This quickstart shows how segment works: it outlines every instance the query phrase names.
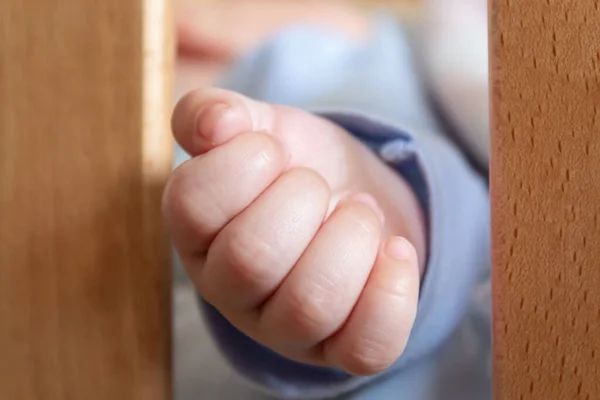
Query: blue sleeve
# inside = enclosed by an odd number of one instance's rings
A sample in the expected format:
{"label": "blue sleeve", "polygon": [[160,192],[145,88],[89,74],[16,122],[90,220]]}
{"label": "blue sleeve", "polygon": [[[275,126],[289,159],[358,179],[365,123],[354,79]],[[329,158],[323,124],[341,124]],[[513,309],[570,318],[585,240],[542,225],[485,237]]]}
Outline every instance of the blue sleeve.
{"label": "blue sleeve", "polygon": [[[408,181],[417,195],[427,216],[429,249],[426,274],[422,283],[417,318],[405,352],[393,367],[382,374],[402,376],[418,361],[434,353],[455,331],[469,309],[476,284],[485,276],[489,263],[489,215],[487,190],[484,180],[472,170],[459,151],[444,136],[437,134],[441,129],[426,103],[411,63],[408,46],[398,28],[383,16],[376,20],[378,28],[370,43],[363,45],[352,44],[330,33],[298,28],[282,32],[264,47],[240,62],[225,78],[223,86],[261,100],[309,109],[333,121],[361,140]],[[260,345],[240,332],[230,324],[211,306],[201,301],[204,316],[222,353],[240,375],[259,387],[287,398],[320,398],[338,395],[352,391],[379,377],[354,377],[337,370],[310,366],[291,361]]]}

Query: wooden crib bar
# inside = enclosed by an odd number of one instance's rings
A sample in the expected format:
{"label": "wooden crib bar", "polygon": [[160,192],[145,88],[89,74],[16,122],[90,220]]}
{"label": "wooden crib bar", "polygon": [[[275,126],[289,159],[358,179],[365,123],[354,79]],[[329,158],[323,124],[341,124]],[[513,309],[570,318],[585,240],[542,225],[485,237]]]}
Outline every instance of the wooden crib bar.
{"label": "wooden crib bar", "polygon": [[160,200],[163,183],[170,168],[171,150],[167,127],[170,107],[171,18],[166,0],[41,1],[3,0],[0,13],[0,399],[30,400],[99,399],[139,399],[164,400],[170,397],[170,281],[169,250],[161,223]]}
{"label": "wooden crib bar", "polygon": [[540,399],[597,399],[600,391],[600,166],[600,13],[598,0],[547,0],[531,1],[499,0],[490,2],[491,14],[490,41],[491,45],[492,143],[491,187],[493,215],[493,257],[495,400]]}

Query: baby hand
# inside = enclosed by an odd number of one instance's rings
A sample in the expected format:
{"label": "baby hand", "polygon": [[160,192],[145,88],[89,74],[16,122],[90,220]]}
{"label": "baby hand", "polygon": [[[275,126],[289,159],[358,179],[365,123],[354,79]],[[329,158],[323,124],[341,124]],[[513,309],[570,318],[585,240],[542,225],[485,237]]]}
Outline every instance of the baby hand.
{"label": "baby hand", "polygon": [[193,157],[172,174],[164,194],[164,212],[175,246],[188,273],[202,297],[214,306],[233,325],[250,337],[288,358],[313,365],[335,367],[352,374],[365,375],[377,373],[389,367],[404,351],[415,317],[418,297],[419,269],[415,248],[405,239],[394,235],[381,242],[385,229],[383,214],[374,197],[360,190],[370,189],[373,179],[360,176],[350,165],[360,165],[362,172],[376,158],[366,155],[341,128],[325,120],[298,110],[259,103],[231,92],[211,90],[191,93],[178,104],[173,117],[173,128],[176,139]]}

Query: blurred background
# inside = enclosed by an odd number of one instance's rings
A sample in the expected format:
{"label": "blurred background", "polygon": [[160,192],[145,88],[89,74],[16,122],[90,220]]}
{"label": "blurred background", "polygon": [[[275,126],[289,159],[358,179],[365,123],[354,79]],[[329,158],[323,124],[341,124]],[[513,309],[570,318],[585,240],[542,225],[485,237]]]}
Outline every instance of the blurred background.
{"label": "blurred background", "polygon": [[176,23],[178,43],[178,69],[176,94],[180,95],[192,86],[213,84],[220,71],[230,63],[262,43],[281,29],[294,24],[305,23],[334,30],[358,39],[366,35],[368,16],[374,9],[384,9],[402,18],[415,18],[422,8],[422,1],[418,0],[174,0],[176,4]]}

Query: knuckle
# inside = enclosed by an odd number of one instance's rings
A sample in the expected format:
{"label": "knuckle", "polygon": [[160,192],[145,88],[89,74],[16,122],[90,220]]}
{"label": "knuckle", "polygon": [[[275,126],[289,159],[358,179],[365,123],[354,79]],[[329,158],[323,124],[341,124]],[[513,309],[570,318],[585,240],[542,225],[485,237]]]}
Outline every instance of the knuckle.
{"label": "knuckle", "polygon": [[283,155],[280,145],[269,134],[258,132],[252,132],[239,137],[239,143],[235,143],[243,148],[246,148],[248,156],[244,162],[250,168],[257,170],[262,170],[275,168],[282,163]]}
{"label": "knuckle", "polygon": [[388,276],[386,280],[376,280],[372,281],[373,288],[385,302],[389,306],[415,315],[418,301],[418,276],[416,273],[412,275],[404,273],[406,271],[396,271],[396,274]]}
{"label": "knuckle", "polygon": [[276,252],[272,245],[260,237],[250,230],[239,227],[234,234],[227,239],[223,251],[223,255],[225,258],[225,265],[231,270],[230,272],[243,287],[255,287],[264,286],[273,279],[273,267],[276,262]]}
{"label": "knuckle", "polygon": [[313,170],[308,168],[299,167],[291,169],[286,173],[286,177],[293,180],[298,185],[311,190],[325,193],[325,194],[329,195],[329,185],[322,176],[322,175]]}
{"label": "knuckle", "polygon": [[394,302],[401,305],[407,305],[411,301],[414,296],[415,290],[413,290],[411,282],[410,277],[404,276],[399,276],[401,277],[396,277],[393,281],[388,283],[385,287],[381,287],[381,291],[386,294],[389,298],[389,302]]}
{"label": "knuckle", "polygon": [[[181,165],[172,175],[163,194],[163,212],[167,226],[177,249],[183,255],[192,254],[196,256],[206,254],[225,223],[233,214],[231,205],[224,201],[217,184],[208,183],[201,176],[205,168],[201,165],[203,160],[190,160],[185,164]],[[263,254],[269,252],[266,243],[261,243],[256,236],[247,231],[242,231],[239,235],[234,235],[231,243],[226,242],[224,255],[231,258],[235,265],[243,265],[242,260],[253,258],[247,253]]]}
{"label": "knuckle", "polygon": [[330,190],[329,186],[322,176],[314,171],[304,168],[294,168],[286,172],[279,178],[280,188],[283,187],[289,195],[293,197],[294,202],[299,206],[305,209],[317,210],[321,209],[325,212],[329,206],[330,194]]}
{"label": "knuckle", "polygon": [[291,310],[288,317],[290,321],[288,329],[290,329],[307,342],[317,342],[322,340],[331,333],[332,325],[335,321],[335,305],[333,305],[334,294],[327,290],[320,289],[318,294],[316,290],[312,290],[310,294],[303,293],[289,294],[289,309]]}
{"label": "knuckle", "polygon": [[184,236],[195,241],[205,236],[207,232],[212,231],[219,220],[223,218],[224,211],[218,202],[211,198],[210,194],[206,191],[202,180],[198,178],[202,173],[201,165],[196,165],[195,160],[189,160],[176,169],[171,176],[163,194],[162,209],[168,226],[172,229],[176,226]]}
{"label": "knuckle", "polygon": [[189,203],[190,186],[194,187],[190,181],[190,162],[186,161],[175,170],[171,175],[163,192],[162,205],[163,214],[170,226],[187,222],[190,215],[190,207],[193,203]]}
{"label": "knuckle", "polygon": [[365,376],[374,375],[384,371],[390,367],[395,362],[398,357],[397,353],[390,350],[390,346],[380,341],[362,337],[354,342],[351,346],[339,354],[339,362],[344,370],[354,375]]}
{"label": "knuckle", "polygon": [[352,220],[353,223],[353,227],[356,231],[366,235],[371,235],[380,233],[381,228],[381,224],[377,216],[374,211],[367,206],[363,204],[357,204],[355,209],[356,214]]}
{"label": "knuckle", "polygon": [[377,237],[379,236],[382,229],[380,220],[376,213],[368,206],[360,202],[350,202],[338,207],[334,213],[336,218],[344,225],[344,231],[348,232],[355,239],[361,240],[361,239]]}
{"label": "knuckle", "polygon": [[168,212],[174,206],[174,202],[177,200],[185,185],[185,179],[187,172],[189,161],[185,161],[172,172],[169,177],[166,184],[163,194],[162,200],[163,212]]}

